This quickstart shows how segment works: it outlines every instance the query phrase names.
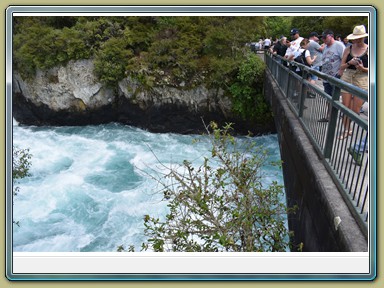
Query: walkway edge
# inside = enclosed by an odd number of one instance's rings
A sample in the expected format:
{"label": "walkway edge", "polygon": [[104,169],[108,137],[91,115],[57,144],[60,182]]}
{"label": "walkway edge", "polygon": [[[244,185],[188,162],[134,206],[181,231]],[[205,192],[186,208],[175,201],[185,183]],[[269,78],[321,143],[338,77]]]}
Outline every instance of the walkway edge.
{"label": "walkway edge", "polygon": [[367,240],[349,209],[332,178],[329,174],[324,164],[317,154],[299,121],[291,110],[273,77],[267,68],[265,86],[265,96],[270,103],[273,111],[280,144],[280,151],[283,162],[283,173],[288,206],[299,205],[299,211],[289,219],[289,228],[294,231],[293,243],[298,246],[303,243],[304,251],[321,252],[363,252],[368,251]]}

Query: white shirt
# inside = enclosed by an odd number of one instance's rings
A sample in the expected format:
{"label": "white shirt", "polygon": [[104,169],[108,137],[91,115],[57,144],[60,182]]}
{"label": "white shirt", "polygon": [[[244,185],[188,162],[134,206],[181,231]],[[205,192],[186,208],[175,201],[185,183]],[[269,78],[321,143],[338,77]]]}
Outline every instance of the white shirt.
{"label": "white shirt", "polygon": [[300,48],[300,44],[304,38],[303,37],[299,37],[295,40],[290,42],[291,44],[292,45],[289,47],[294,47],[295,50],[299,50]]}
{"label": "white shirt", "polygon": [[[290,42],[292,44],[287,48],[285,56],[286,55],[288,57],[292,55],[294,55],[298,52],[300,48],[300,44],[303,39],[305,38],[301,37],[300,37],[295,40]],[[298,55],[293,57],[297,57],[297,56],[301,54],[299,54]]]}

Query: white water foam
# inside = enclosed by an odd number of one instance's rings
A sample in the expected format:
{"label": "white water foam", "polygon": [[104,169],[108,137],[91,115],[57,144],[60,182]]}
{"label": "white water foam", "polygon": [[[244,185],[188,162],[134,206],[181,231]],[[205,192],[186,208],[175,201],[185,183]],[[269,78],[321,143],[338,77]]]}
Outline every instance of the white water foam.
{"label": "white water foam", "polygon": [[[20,227],[14,226],[14,251],[60,252],[107,251],[116,251],[118,244],[135,245],[138,251],[143,239],[143,218],[145,214],[160,216],[166,214],[166,203],[161,201],[162,195],[156,193],[159,188],[155,180],[151,179],[147,174],[159,170],[160,162],[169,166],[187,160],[202,163],[203,157],[209,155],[209,144],[202,136],[198,136],[201,141],[196,145],[191,143],[196,136],[190,136],[171,134],[155,134],[135,128],[118,124],[78,127],[31,127],[19,126],[14,123],[14,146],[20,148],[29,148],[32,155],[31,177],[20,180],[20,192],[14,199],[14,220],[20,221]],[[263,146],[271,151],[272,161],[280,158],[276,135],[257,137]],[[279,172],[276,168],[270,167],[272,173]]]}

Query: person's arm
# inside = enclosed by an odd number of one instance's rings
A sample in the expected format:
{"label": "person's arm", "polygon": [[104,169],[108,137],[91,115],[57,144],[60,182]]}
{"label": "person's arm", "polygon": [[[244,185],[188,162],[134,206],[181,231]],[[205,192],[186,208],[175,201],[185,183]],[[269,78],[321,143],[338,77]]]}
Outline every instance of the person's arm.
{"label": "person's arm", "polygon": [[325,44],[324,42],[321,46],[320,44],[318,48],[315,49],[319,52],[322,52],[324,49],[326,45]]}
{"label": "person's arm", "polygon": [[284,54],[284,58],[288,59],[288,58],[290,54],[289,47],[286,51],[285,56]]}
{"label": "person's arm", "polygon": [[343,53],[343,54],[340,67],[339,69],[339,75],[341,75],[343,74],[340,74],[340,71],[343,71],[353,64],[351,64],[351,61],[346,62],[348,55],[350,51],[350,49],[345,49]]}
{"label": "person's arm", "polygon": [[350,64],[345,62],[348,56],[350,50],[348,49],[344,49],[344,46],[343,49],[341,52],[341,64],[338,71],[337,75],[342,76],[345,69],[349,67]]}
{"label": "person's arm", "polygon": [[295,58],[295,53],[292,53],[287,57],[286,58],[291,61]]}
{"label": "person's arm", "polygon": [[311,65],[312,65],[315,60],[316,60],[317,56],[318,55],[314,55],[313,59],[312,57],[311,59],[310,52],[308,50],[304,53],[306,53],[305,55],[307,63]]}

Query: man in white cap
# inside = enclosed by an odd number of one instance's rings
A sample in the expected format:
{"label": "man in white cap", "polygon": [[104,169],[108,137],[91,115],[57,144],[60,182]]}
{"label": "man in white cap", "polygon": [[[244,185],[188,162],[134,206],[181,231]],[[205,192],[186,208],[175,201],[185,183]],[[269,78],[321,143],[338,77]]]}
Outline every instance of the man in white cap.
{"label": "man in white cap", "polygon": [[304,38],[299,35],[299,30],[296,28],[292,28],[294,29],[291,29],[290,33],[292,40],[291,42],[290,40],[290,45],[287,49],[286,53],[284,57],[288,59],[288,60],[292,60],[300,55],[300,44],[303,39]]}

